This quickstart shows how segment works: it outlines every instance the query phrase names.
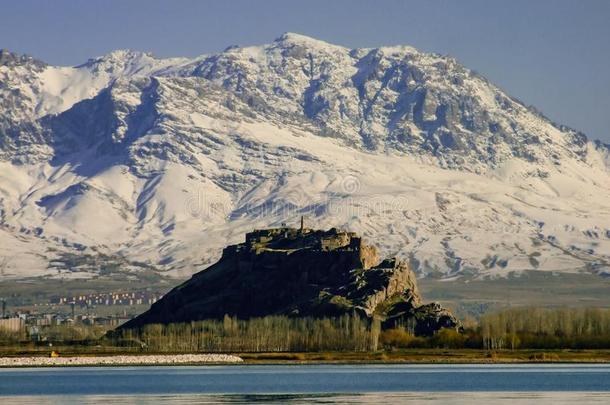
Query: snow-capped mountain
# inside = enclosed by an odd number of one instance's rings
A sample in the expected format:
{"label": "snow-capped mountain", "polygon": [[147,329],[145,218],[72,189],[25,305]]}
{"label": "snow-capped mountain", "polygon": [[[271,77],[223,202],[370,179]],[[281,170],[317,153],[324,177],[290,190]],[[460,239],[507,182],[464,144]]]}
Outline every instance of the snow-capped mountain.
{"label": "snow-capped mountain", "polygon": [[557,125],[450,58],[402,46],[351,50],[290,32],[265,46],[227,48],[222,53],[194,58],[158,59],[141,52],[117,51],[75,67],[58,67],[2,50],[0,58],[0,278],[35,276],[87,277],[96,273],[152,270],[183,278],[217,259],[223,246],[237,241],[250,229],[297,222],[302,214],[313,228],[338,227],[359,232],[386,254],[407,257],[418,274],[497,276],[525,270],[610,272],[610,148],[573,130]]}

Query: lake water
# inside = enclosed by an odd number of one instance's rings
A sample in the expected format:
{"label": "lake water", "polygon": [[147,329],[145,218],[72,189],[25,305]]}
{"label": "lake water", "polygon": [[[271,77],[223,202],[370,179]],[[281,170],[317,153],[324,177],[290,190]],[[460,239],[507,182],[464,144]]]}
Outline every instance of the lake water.
{"label": "lake water", "polygon": [[158,367],[60,368],[40,368],[0,369],[0,403],[63,403],[161,403],[165,404],[210,403],[382,403],[386,404],[403,403],[435,405],[440,404],[487,404],[493,401],[494,405],[522,403],[551,404],[610,404],[610,365],[280,365],[257,366],[243,365],[238,366]]}

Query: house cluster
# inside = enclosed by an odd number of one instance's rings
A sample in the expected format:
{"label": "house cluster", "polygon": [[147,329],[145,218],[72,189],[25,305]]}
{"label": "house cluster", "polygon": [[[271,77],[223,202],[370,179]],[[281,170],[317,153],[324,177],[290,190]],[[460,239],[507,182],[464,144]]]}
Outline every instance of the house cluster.
{"label": "house cluster", "polygon": [[0,334],[4,333],[21,334],[31,341],[46,341],[49,328],[60,326],[68,326],[76,324],[90,326],[102,326],[110,328],[118,327],[129,320],[133,318],[136,314],[118,314],[106,316],[101,316],[94,314],[80,314],[75,316],[71,316],[63,313],[41,313],[26,311],[7,315],[3,318],[0,318]]}
{"label": "house cluster", "polygon": [[77,324],[88,325],[96,325],[117,326],[125,322],[134,316],[125,314],[127,313],[102,316],[95,314],[79,314],[75,316],[59,312],[55,313],[41,313],[30,311],[23,311],[8,315],[4,318],[0,318],[0,330],[5,330],[13,332],[17,332],[29,327],[46,327]]}
{"label": "house cluster", "polygon": [[[125,307],[139,305],[151,305],[162,297],[162,293],[146,290],[134,292],[119,292],[97,293],[69,296],[58,296],[51,298],[49,302],[36,304],[28,308],[16,308],[12,311],[7,310],[6,301],[2,300],[2,311],[0,315],[0,335],[4,332],[13,333],[24,333],[35,341],[43,339],[45,330],[57,326],[83,325],[88,326],[102,326],[113,328],[121,325],[134,317],[139,310],[135,308],[131,310]],[[102,306],[114,306],[121,306],[114,311],[109,309],[100,310],[104,315],[97,314],[93,309]],[[77,306],[80,310],[76,311]]]}
{"label": "house cluster", "polygon": [[104,305],[104,306],[117,305],[151,305],[161,298],[161,294],[156,292],[148,291],[140,291],[136,292],[120,292],[94,293],[86,295],[68,296],[63,296],[55,297],[50,300],[50,304],[63,305],[67,305],[74,304],[83,307],[90,307]]}

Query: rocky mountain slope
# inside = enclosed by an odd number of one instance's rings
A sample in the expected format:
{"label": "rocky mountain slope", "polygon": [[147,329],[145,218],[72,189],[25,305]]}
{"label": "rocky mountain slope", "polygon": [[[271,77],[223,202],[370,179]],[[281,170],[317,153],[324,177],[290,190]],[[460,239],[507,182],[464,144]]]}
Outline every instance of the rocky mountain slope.
{"label": "rocky mountain slope", "polygon": [[0,60],[0,279],[34,276],[77,277],[124,272],[155,271],[184,278],[216,260],[225,244],[238,241],[245,231],[288,223],[303,215],[318,227],[337,227],[360,233],[387,255],[403,257],[419,275],[496,277],[525,270],[608,273],[610,256],[610,155],[608,146],[552,122],[449,57],[424,53],[409,47],[349,49],[295,34],[285,34],[270,44],[251,47],[231,47],[220,53],[193,58],[159,59],[141,52],[117,51],[75,67],[56,67],[2,50]]}
{"label": "rocky mountain slope", "polygon": [[333,229],[327,231],[283,227],[256,231],[246,234],[245,242],[225,248],[219,261],[172,290],[146,312],[122,326],[127,329],[141,327],[147,324],[186,322],[209,319],[222,319],[226,315],[243,319],[273,315],[285,315],[299,317],[337,317],[356,313],[364,318],[378,318],[385,327],[407,327],[413,334],[428,336],[443,328],[460,328],[459,322],[451,313],[436,304],[423,305],[418,291],[415,274],[409,269],[408,264],[395,258],[380,261],[376,248],[365,244],[358,235]]}

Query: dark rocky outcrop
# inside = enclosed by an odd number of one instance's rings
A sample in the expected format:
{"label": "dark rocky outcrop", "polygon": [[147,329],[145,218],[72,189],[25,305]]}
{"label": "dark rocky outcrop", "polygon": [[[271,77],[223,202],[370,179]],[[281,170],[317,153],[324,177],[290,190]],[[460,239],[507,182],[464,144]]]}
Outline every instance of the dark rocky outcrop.
{"label": "dark rocky outcrop", "polygon": [[23,55],[11,52],[6,49],[0,49],[0,66],[5,66],[9,67],[22,66],[29,64],[37,71],[41,70],[47,65],[43,62],[35,59],[28,55]]}
{"label": "dark rocky outcrop", "polygon": [[396,259],[379,260],[376,248],[366,244],[354,233],[332,229],[328,231],[287,228],[256,230],[247,234],[245,242],[225,248],[218,262],[171,291],[146,312],[126,324],[121,328],[133,328],[152,323],[186,322],[207,319],[222,319],[226,314],[244,319],[272,315],[329,317],[355,313],[368,318],[379,317],[384,327],[405,326],[419,335],[430,335],[442,328],[459,328],[459,323],[453,315],[438,304],[422,304],[414,275],[406,262]]}

